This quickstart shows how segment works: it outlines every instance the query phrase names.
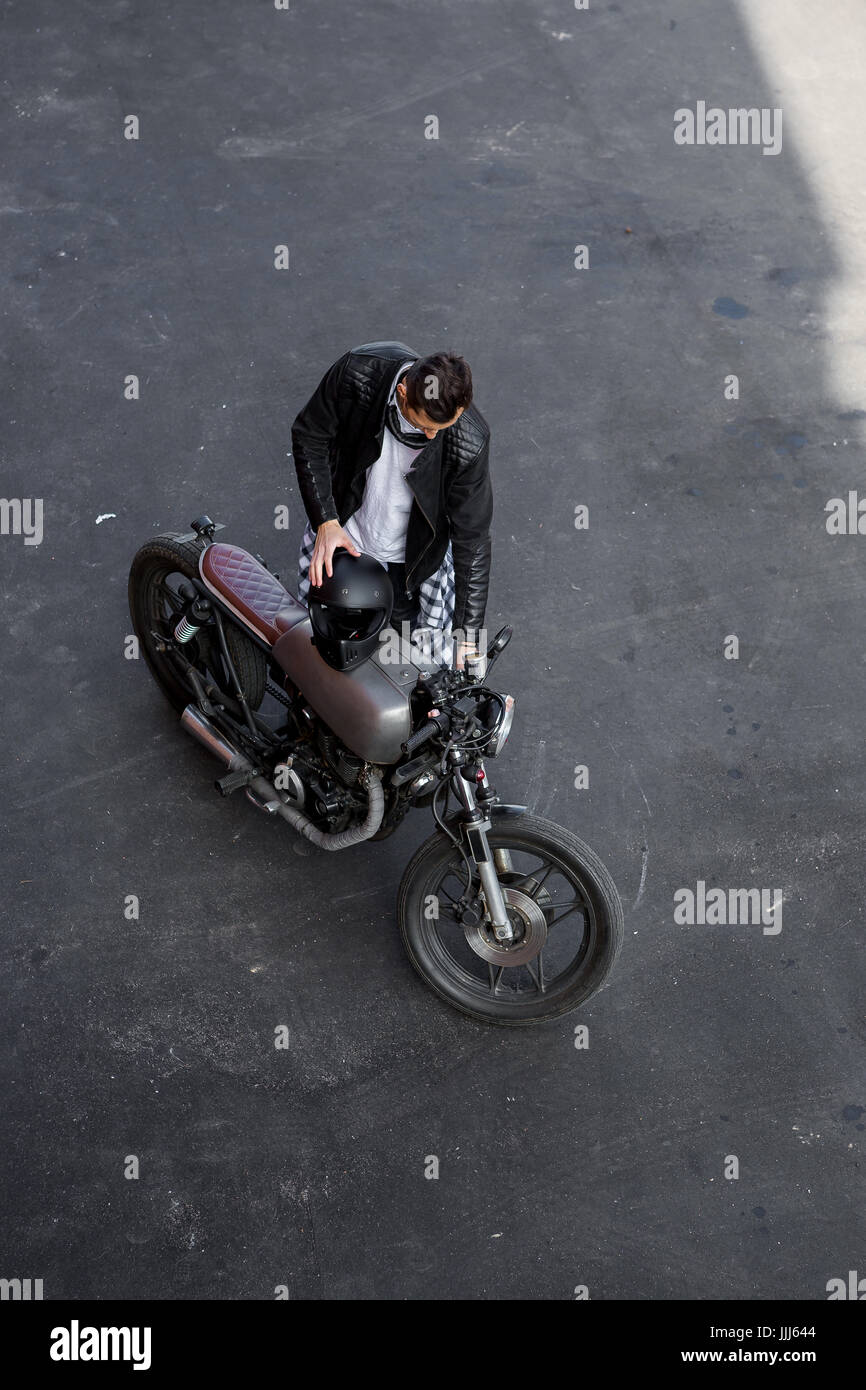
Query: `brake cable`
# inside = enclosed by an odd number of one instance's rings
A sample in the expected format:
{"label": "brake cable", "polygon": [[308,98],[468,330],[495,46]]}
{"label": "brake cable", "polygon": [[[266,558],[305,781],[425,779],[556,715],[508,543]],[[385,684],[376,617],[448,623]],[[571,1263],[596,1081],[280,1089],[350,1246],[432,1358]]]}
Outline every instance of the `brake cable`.
{"label": "brake cable", "polygon": [[[448,837],[453,841],[460,853],[466,866],[468,879],[466,887],[468,892],[472,882],[472,866],[464,849],[461,839],[452,832],[440,817],[437,811],[437,799],[444,786],[445,790],[445,802],[442,812],[443,819],[447,813],[448,799],[451,793],[450,775],[445,780],[439,783],[434,792],[431,807],[434,818],[439,826]],[[451,737],[444,748],[440,767],[442,771],[449,749],[456,741],[456,737]]]}

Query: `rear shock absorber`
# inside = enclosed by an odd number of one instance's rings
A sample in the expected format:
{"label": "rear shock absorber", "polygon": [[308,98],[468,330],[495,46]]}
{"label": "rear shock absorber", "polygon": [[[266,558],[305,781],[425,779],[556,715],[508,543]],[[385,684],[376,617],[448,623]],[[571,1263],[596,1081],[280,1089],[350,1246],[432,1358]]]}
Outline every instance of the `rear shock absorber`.
{"label": "rear shock absorber", "polygon": [[195,596],[185,612],[181,617],[174,630],[174,636],[176,641],[182,644],[191,640],[205,623],[210,621],[211,609],[209,601],[201,596]]}

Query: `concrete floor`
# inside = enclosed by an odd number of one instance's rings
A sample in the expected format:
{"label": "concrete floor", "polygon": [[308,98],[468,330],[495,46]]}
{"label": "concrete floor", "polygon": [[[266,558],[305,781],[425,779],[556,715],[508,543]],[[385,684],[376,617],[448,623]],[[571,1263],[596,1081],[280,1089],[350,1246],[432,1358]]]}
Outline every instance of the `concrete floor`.
{"label": "concrete floor", "polygon": [[[2,1276],[43,1278],[46,1298],[269,1299],[280,1284],[296,1299],[570,1299],[581,1284],[593,1299],[826,1299],[826,1281],[863,1266],[864,996],[860,874],[864,845],[862,537],[827,535],[824,504],[861,485],[865,407],[851,230],[864,224],[864,181],[845,176],[861,133],[834,116],[865,22],[841,2],[798,72],[789,35],[745,21],[738,5],[700,0],[573,6],[558,0],[265,4],[32,3],[4,7],[2,271],[3,496],[44,499],[43,543],[0,536],[5,770],[2,933]],[[518,697],[518,719],[494,784],[589,841],[612,870],[627,910],[625,944],[612,984],[572,1018],[514,1035],[472,1023],[439,1002],[413,974],[396,935],[395,895],[406,860],[434,823],[419,811],[387,842],[326,857],[236,799],[216,798],[209,758],[186,738],[140,662],[124,660],[128,563],[141,542],[206,510],[292,582],[304,516],[289,454],[291,420],[328,365],[352,344],[390,337],[465,353],[493,436],[494,558],[487,626],[515,625],[496,682]],[[785,109],[783,150],[674,145],[673,110],[697,103]],[[784,927],[676,925],[673,894],[697,883],[782,890]],[[274,531],[274,508],[286,502],[292,529]],[[141,400],[123,399],[126,375],[140,376]],[[589,790],[573,788],[575,764],[589,765]],[[426,1155],[440,1158],[440,1180],[424,1180]],[[575,1024],[589,1025],[589,1049],[574,1048]],[[127,115],[139,116],[140,139],[122,138]],[[573,268],[577,244],[589,246],[590,269]],[[589,531],[572,524],[579,503],[590,506]],[[290,1028],[288,1052],[272,1046],[277,1025]],[[739,400],[723,397],[728,373],[740,377]],[[123,916],[128,894],[140,897],[140,920]],[[289,270],[273,269],[278,244],[289,246]],[[727,635],[739,636],[739,660],[722,656]]]}

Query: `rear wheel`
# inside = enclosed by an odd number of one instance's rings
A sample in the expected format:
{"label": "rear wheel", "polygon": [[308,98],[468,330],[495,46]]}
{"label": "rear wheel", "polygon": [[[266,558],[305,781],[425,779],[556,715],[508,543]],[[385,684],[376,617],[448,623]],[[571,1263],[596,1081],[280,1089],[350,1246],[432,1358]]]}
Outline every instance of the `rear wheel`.
{"label": "rear wheel", "polygon": [[[147,541],[136,554],[130,570],[128,592],[133,627],[147,664],[163,692],[175,708],[181,710],[198,696],[186,673],[184,658],[227,695],[224,702],[229,710],[237,705],[227,694],[232,688],[221,652],[217,632],[213,625],[201,628],[193,638],[181,645],[175,642],[174,632],[186,602],[179,588],[192,579],[199,580],[200,548],[170,533]],[[240,684],[250,709],[258,709],[264,697],[267,678],[267,660],[263,651],[229,618],[223,615],[226,644]]]}
{"label": "rear wheel", "polygon": [[436,993],[458,1010],[478,1020],[510,1026],[526,1025],[557,1018],[572,1011],[602,987],[612,968],[622,938],[623,918],[619,896],[610,874],[596,854],[575,835],[551,821],[528,814],[514,818],[494,815],[488,838],[515,938],[508,946],[498,942],[485,918],[477,869],[470,856],[471,876],[457,846],[440,830],[418,849],[406,869],[398,894],[398,917],[403,942],[413,966]]}

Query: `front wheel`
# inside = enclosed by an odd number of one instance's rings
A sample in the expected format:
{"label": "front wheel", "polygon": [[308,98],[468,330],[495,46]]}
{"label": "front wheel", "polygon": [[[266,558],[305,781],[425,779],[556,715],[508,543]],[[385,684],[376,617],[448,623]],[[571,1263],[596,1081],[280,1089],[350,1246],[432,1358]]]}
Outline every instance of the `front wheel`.
{"label": "front wheel", "polygon": [[516,1027],[554,1019],[572,1011],[602,987],[612,967],[622,939],[623,917],[619,896],[610,874],[596,854],[573,833],[548,820],[528,814],[512,819],[494,815],[487,835],[515,938],[508,946],[497,941],[485,916],[477,868],[469,855],[470,872],[455,843],[440,830],[417,849],[404,874],[398,894],[398,923],[409,959],[427,984],[452,1006],[477,1020]]}

